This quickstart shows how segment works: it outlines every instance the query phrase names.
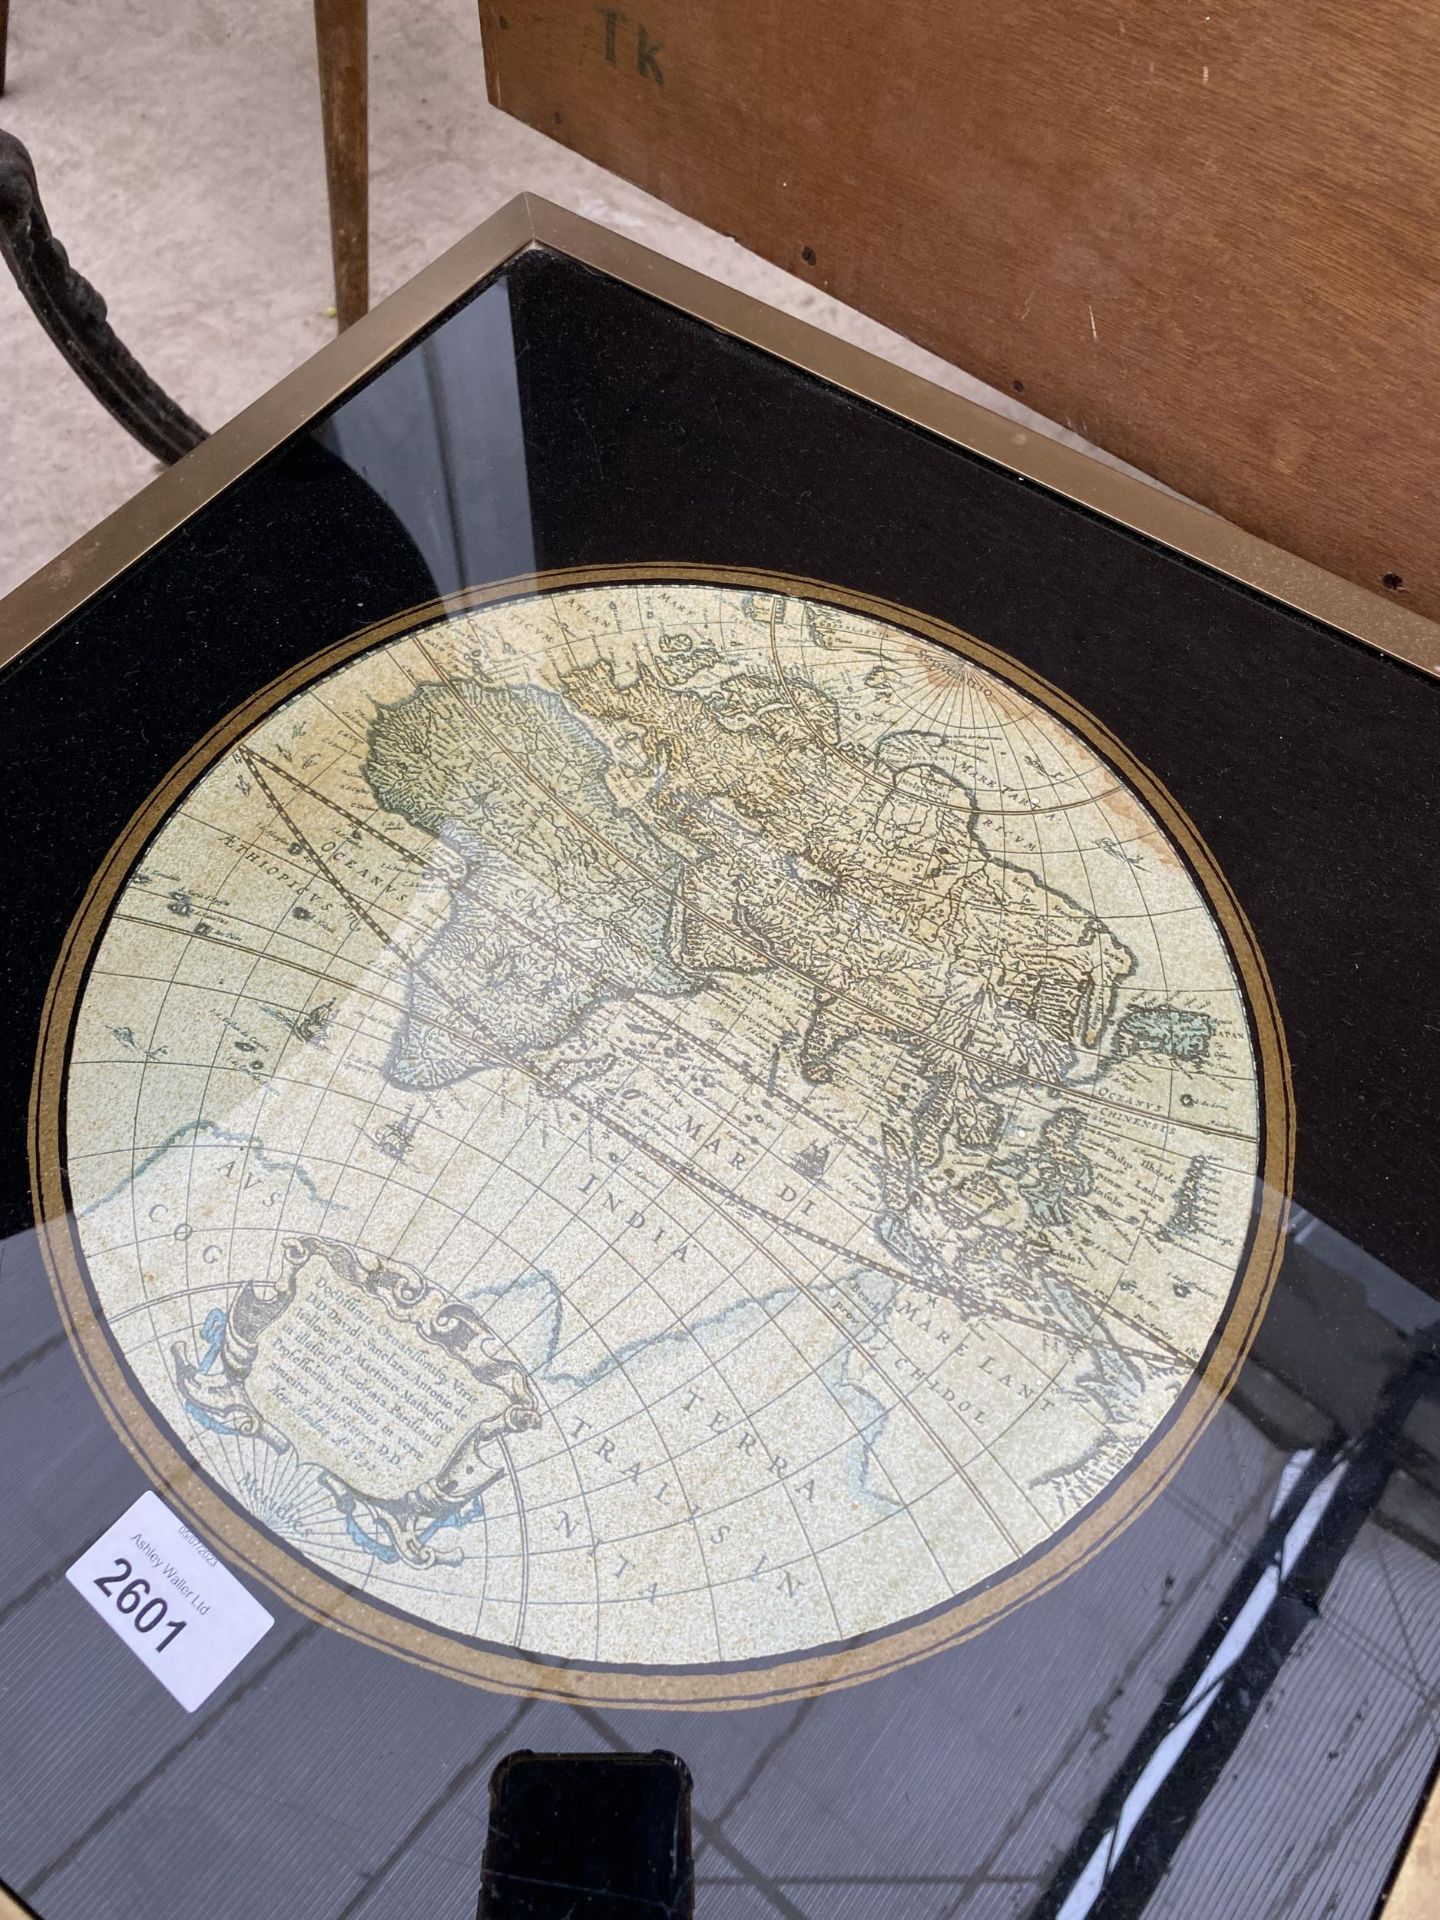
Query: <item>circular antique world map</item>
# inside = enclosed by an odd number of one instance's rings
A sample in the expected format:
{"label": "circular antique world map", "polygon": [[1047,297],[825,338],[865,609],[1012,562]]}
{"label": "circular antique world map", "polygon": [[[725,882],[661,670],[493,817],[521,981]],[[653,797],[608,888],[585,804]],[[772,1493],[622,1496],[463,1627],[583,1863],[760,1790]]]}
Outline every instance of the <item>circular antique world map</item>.
{"label": "circular antique world map", "polygon": [[103,888],[64,1081],[64,1159],[87,1299],[136,1415],[255,1522],[249,1560],[286,1586],[289,1565],[363,1600],[376,1639],[437,1628],[460,1644],[582,1667],[707,1670],[862,1644],[996,1591],[1141,1472],[1137,1457],[1182,1403],[1253,1288],[1263,1080],[1235,955],[1244,946],[1156,788],[1090,743],[1055,695],[853,607],[735,585],[627,583],[541,591],[352,641],[246,711],[161,800]]}

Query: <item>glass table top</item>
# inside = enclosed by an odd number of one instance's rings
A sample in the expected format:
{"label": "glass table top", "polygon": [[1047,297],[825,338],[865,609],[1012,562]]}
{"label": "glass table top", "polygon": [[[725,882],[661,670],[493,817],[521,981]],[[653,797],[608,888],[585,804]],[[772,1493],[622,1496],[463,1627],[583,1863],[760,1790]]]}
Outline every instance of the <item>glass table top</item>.
{"label": "glass table top", "polygon": [[9,778],[4,1086],[0,1881],[47,1920],[186,1910],[324,1920],[476,1911],[492,1773],[514,1751],[678,1754],[691,1775],[699,1915],[1369,1917],[1381,1904],[1440,1754],[1440,1301],[1435,1190],[1436,684],[1428,676],[553,248],[512,257],[10,663],[0,693],[0,750]]}

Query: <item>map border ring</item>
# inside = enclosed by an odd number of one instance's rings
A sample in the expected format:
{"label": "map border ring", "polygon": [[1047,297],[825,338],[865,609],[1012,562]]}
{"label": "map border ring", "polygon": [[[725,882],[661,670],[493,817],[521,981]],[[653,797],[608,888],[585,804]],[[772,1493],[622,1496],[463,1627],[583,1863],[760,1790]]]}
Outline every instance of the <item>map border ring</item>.
{"label": "map border ring", "polygon": [[[1254,933],[1199,832],[1161,783],[1091,713],[1017,661],[951,625],[889,601],[802,578],[721,567],[657,564],[538,571],[427,603],[360,630],[307,658],[249,697],[194,746],[139,809],[102,863],[67,933],[46,995],[28,1123],[32,1186],[39,1240],[64,1327],[84,1374],[113,1428],[144,1472],[201,1536],[221,1547],[237,1568],[306,1616],[449,1677],[505,1693],[637,1708],[737,1707],[797,1699],[888,1673],[969,1638],[1066,1577],[1127,1528],[1159,1494],[1230,1391],[1263,1317],[1280,1264],[1289,1204],[1295,1129],[1290,1068],[1278,1010]],[[1124,1470],[1055,1534],[990,1579],[922,1614],[837,1645],[743,1662],[651,1669],[558,1659],[465,1638],[399,1613],[327,1576],[243,1513],[198,1469],[151,1412],[108,1337],[90,1289],[70,1206],[63,1159],[65,1085],[74,1023],[91,960],[114,904],[138,857],[185,794],[241,736],[287,698],[363,652],[434,620],[541,593],[586,587],[685,583],[795,595],[877,618],[968,659],[1018,689],[1077,733],[1142,797],[1183,857],[1224,937],[1252,1024],[1260,1129],[1255,1211],[1234,1286],[1205,1354],[1169,1413]]]}

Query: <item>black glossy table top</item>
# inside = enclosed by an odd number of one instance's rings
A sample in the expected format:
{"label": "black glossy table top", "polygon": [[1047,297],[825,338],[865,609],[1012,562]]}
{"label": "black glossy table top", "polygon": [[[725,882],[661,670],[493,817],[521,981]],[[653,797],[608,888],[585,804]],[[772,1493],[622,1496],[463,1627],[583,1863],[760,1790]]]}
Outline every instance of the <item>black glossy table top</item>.
{"label": "black glossy table top", "polygon": [[[492,1768],[513,1749],[674,1751],[693,1776],[698,1912],[703,1916],[1232,1916],[1360,1919],[1375,1911],[1434,1766],[1440,1672],[1440,1210],[1434,1198],[1440,1040],[1430,959],[1440,942],[1438,688],[1425,677],[555,253],[526,253],[11,666],[0,688],[0,754],[8,789],[0,1175],[5,1333],[0,1359],[0,1777],[0,1878],[49,1920],[93,1920],[160,1909],[327,1920],[474,1912]],[[126,825],[200,739],[264,686],[375,624],[499,580],[584,567],[592,578],[798,576],[850,606],[874,597],[970,635],[1022,685],[1047,683],[1154,777],[1223,875],[1269,978],[1294,1097],[1292,1204],[1272,1292],[1233,1385],[1153,1498],[1084,1563],[963,1639],[862,1683],[720,1712],[492,1692],[330,1628],[240,1569],[276,1624],[195,1714],[187,1715],[76,1596],[64,1572],[151,1482],[103,1413],[62,1323],[35,1229],[29,1101],[46,994],[71,921]],[[554,1071],[542,1036],[524,1064]]]}

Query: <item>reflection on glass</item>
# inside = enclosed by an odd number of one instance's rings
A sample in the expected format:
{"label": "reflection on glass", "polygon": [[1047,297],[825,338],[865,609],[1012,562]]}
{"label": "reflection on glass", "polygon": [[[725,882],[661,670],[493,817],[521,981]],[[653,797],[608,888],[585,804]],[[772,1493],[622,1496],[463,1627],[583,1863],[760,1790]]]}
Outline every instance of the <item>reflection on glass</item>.
{"label": "reflection on glass", "polygon": [[[926,1653],[1073,1566],[1150,1491],[1222,1390],[1271,1280],[1280,1205],[1256,1205],[1258,1168],[1282,1162],[1279,1037],[1248,1000],[1246,933],[1154,782],[1126,775],[1038,692],[862,610],[735,586],[612,581],[503,601],[323,660],[269,712],[232,735],[159,832],[127,852],[74,950],[89,971],[64,1048],[64,1167],[80,1244],[54,1243],[76,1316],[98,1309],[91,1363],[122,1404],[119,1358],[165,1430],[157,1448],[138,1409],[132,1437],[159,1469],[192,1460],[307,1563],[414,1621],[530,1655],[634,1669],[633,1699],[795,1694]],[[526,1670],[441,1647],[436,1664],[511,1684]],[[753,1664],[831,1647],[823,1669],[762,1674]],[[1122,1504],[1072,1542],[1066,1529],[1109,1497]],[[42,1109],[42,1183],[63,1172]],[[248,1551],[284,1586],[288,1563],[257,1542]],[[747,1662],[732,1682],[682,1672]],[[973,1594],[968,1613],[905,1626]]]}
{"label": "reflection on glass", "polygon": [[441,595],[457,592],[474,582],[533,569],[535,561],[508,287],[499,281],[459,310],[445,329],[393,362],[315,430],[315,442],[337,456],[386,503],[418,547]]}

